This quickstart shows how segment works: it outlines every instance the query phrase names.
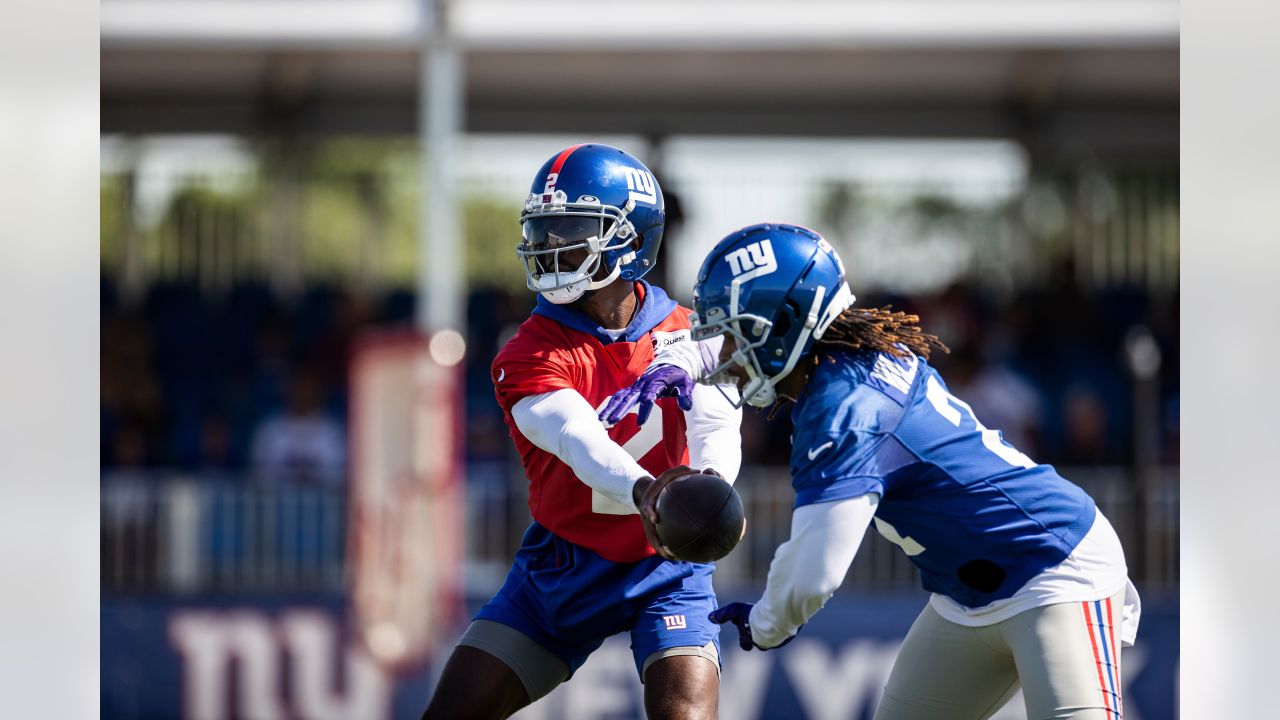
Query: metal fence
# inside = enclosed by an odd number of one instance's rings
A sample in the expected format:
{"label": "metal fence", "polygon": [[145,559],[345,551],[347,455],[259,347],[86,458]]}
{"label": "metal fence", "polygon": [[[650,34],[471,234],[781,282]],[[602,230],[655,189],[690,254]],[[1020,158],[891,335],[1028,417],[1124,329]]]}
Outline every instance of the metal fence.
{"label": "metal fence", "polygon": [[[159,475],[109,475],[103,478],[101,506],[102,587],[106,591],[132,593],[342,592],[346,582],[346,499],[342,488],[263,486],[239,479]],[[1088,491],[1116,529],[1125,547],[1131,576],[1147,590],[1176,591],[1179,576],[1178,467],[1166,467],[1140,477],[1125,467],[1061,469],[1062,474]],[[501,464],[469,466],[466,498],[464,583],[469,595],[490,595],[502,582],[529,518],[524,477]],[[785,468],[746,468],[736,484],[745,502],[749,526],[741,546],[718,564],[717,587],[726,592],[762,587],[775,549],[789,536],[793,495]],[[841,592],[894,592],[919,588],[918,571],[900,550],[869,529]]]}
{"label": "metal fence", "polygon": [[346,500],[342,489],[310,487],[262,487],[240,481],[158,476],[105,477],[101,497],[101,573],[103,589],[126,592],[159,591],[177,593],[336,591],[343,587],[346,544]]}
{"label": "metal fence", "polygon": [[[1159,591],[1176,589],[1179,576],[1179,474],[1176,466],[1155,469],[1140,479],[1138,474],[1126,467],[1059,468],[1059,472],[1090,494],[1118,532],[1125,549],[1131,576],[1142,586]],[[508,478],[504,465],[470,467],[467,491],[467,515],[465,524],[466,574],[469,589],[482,594],[498,589],[529,519],[523,475]],[[736,483],[746,508],[749,529],[739,548],[717,564],[716,587],[727,590],[763,585],[775,548],[789,538],[793,496],[786,467],[745,467]],[[921,586],[916,568],[902,551],[869,528],[841,591],[890,592],[914,589]]]}

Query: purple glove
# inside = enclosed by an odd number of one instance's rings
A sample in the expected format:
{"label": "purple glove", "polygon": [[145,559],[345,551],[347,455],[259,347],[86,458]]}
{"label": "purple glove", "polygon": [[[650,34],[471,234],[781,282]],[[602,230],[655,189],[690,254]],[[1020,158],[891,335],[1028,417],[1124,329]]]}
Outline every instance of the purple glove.
{"label": "purple glove", "polygon": [[734,602],[713,611],[708,616],[711,621],[720,624],[730,622],[735,625],[739,633],[739,644],[742,649],[749,651],[753,649],[768,650],[779,648],[789,643],[796,636],[792,635],[777,646],[766,648],[761,647],[754,642],[749,623],[749,617],[753,604],[748,603]]}
{"label": "purple glove", "polygon": [[616,392],[598,416],[600,420],[609,425],[617,424],[635,405],[639,404],[637,423],[642,426],[647,420],[657,398],[674,396],[682,410],[692,410],[692,392],[694,383],[690,376],[681,368],[670,365],[659,365],[648,370],[631,385]]}

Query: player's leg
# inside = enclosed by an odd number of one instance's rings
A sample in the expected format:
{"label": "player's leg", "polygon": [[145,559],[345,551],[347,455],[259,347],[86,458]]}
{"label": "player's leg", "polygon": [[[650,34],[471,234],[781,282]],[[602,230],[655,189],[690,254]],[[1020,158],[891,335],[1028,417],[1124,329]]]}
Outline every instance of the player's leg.
{"label": "player's leg", "polygon": [[668,655],[654,660],[644,672],[644,703],[648,720],[712,720],[718,716],[718,703],[720,670],[715,645],[709,642],[705,648],[678,648],[693,652]]}
{"label": "player's leg", "polygon": [[490,719],[506,718],[525,706],[549,693],[569,676],[569,667],[558,657],[519,631],[496,622],[481,619],[472,623],[447,662],[427,710],[423,713],[423,720],[458,718]]}
{"label": "player's leg", "polygon": [[422,716],[422,720],[442,720],[448,718],[502,719],[510,716],[530,702],[529,695],[517,675],[501,661],[485,652],[472,647],[460,645],[454,649],[448,660],[428,706]]}
{"label": "player's leg", "polygon": [[1000,624],[1002,631],[1013,649],[1030,720],[1119,720],[1123,715],[1119,651],[1122,639],[1118,636],[1124,596],[1123,591],[1113,597],[1093,602],[1062,603],[1026,611]]}
{"label": "player's leg", "polygon": [[882,697],[874,716],[875,720],[981,720],[991,716],[1008,702],[1018,689],[1018,677],[1011,652],[1000,640],[998,634],[987,632],[988,628],[970,628],[951,623],[926,606],[911,627],[897,655]]}
{"label": "player's leg", "polygon": [[709,620],[708,615],[717,606],[711,576],[714,568],[710,565],[665,563],[655,571],[655,576],[670,573],[675,565],[692,574],[664,582],[647,596],[631,630],[632,650],[644,689],[646,714],[650,720],[717,718],[720,674],[719,633],[720,627]]}
{"label": "player's leg", "polygon": [[557,560],[557,538],[535,523],[526,532],[515,560],[502,587],[478,612],[447,662],[423,718],[504,718],[548,693],[571,675],[570,663],[578,644],[558,641],[562,630],[553,620],[561,615],[554,593],[549,593],[540,581],[546,575],[549,582],[567,582]]}

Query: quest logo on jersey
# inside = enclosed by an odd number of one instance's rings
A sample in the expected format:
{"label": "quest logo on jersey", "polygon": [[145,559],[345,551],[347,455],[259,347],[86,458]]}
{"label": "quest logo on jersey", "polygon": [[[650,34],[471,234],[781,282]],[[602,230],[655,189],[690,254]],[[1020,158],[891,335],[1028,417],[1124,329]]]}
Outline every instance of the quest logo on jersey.
{"label": "quest logo on jersey", "polygon": [[725,257],[735,278],[750,271],[752,278],[768,274],[776,271],[778,266],[770,240],[766,239],[729,252]]}
{"label": "quest logo on jersey", "polygon": [[691,331],[688,329],[682,329],[668,332],[658,331],[652,331],[651,337],[655,354],[678,343],[691,340]]}

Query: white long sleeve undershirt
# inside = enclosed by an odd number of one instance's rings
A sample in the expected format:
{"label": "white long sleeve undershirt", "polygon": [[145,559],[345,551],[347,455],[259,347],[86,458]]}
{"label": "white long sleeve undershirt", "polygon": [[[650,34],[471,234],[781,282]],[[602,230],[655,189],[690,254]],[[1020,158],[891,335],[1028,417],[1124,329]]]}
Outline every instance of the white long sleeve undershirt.
{"label": "white long sleeve undershirt", "polygon": [[691,410],[685,411],[687,441],[690,457],[690,466],[698,470],[713,469],[719,473],[732,485],[735,481],[741,466],[741,408],[737,408],[715,387],[695,383],[692,393],[693,406]]}
{"label": "white long sleeve undershirt", "polygon": [[787,542],[778,547],[771,564],[764,593],[750,613],[749,621],[754,642],[760,647],[771,648],[781,644],[821,609],[842,583],[875,512],[879,499],[878,493],[869,493],[854,498],[802,506],[793,511],[791,535]]}
{"label": "white long sleeve undershirt", "polygon": [[[611,438],[597,417],[597,412],[576,390],[562,389],[523,398],[512,407],[512,416],[520,432],[536,446],[565,462],[582,482],[626,509],[633,509],[632,488],[638,480],[652,476],[621,446]],[[687,437],[691,466],[700,469],[713,468],[731,483],[735,480],[741,463],[741,445],[739,429],[741,413],[713,388],[707,387],[701,391],[695,387],[694,408],[686,413]],[[661,423],[661,417],[652,416],[648,423]]]}
{"label": "white long sleeve undershirt", "polygon": [[523,398],[512,407],[512,416],[520,432],[537,447],[552,454],[569,466],[581,481],[623,506],[633,507],[632,487],[638,480],[653,476],[638,464],[636,460],[611,438],[597,417],[595,409],[575,390],[561,389]]}
{"label": "white long sleeve undershirt", "polygon": [[724,340],[722,335],[700,342],[678,342],[665,347],[657,354],[650,368],[662,365],[671,365],[682,369],[696,382],[692,392],[693,408],[685,413],[691,466],[699,470],[710,468],[717,470],[732,484],[735,480],[741,464],[741,427],[742,409],[734,407],[730,399],[738,399],[738,389],[732,385],[710,386],[697,382],[718,364],[718,356]]}

